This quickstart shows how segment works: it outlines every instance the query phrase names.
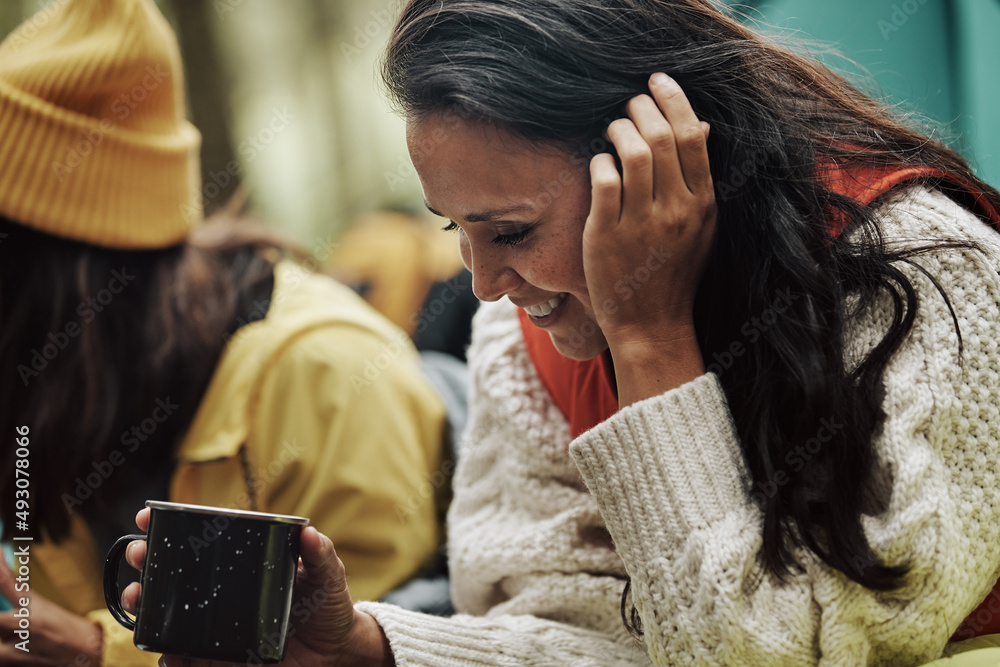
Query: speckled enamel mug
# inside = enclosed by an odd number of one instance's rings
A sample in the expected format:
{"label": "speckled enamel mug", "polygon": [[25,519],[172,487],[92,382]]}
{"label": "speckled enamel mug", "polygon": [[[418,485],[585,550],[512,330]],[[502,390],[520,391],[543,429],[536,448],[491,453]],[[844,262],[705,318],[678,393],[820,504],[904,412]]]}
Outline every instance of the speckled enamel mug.
{"label": "speckled enamel mug", "polygon": [[[280,662],[284,656],[301,530],[309,523],[307,518],[147,500],[151,512],[147,535],[129,535],[119,538],[108,553],[104,571],[105,602],[115,619],[134,633],[134,644],[140,649],[160,653],[238,663],[271,664]],[[147,555],[140,578],[141,597],[135,620],[129,617],[121,606],[118,573],[127,544],[136,539],[147,541]]]}

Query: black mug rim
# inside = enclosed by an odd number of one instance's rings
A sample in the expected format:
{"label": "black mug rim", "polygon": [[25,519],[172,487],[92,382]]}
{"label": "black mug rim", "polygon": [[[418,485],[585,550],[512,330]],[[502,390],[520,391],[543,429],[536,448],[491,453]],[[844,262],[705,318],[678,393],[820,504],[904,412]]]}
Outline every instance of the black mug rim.
{"label": "black mug rim", "polygon": [[146,500],[145,506],[155,510],[178,511],[188,512],[211,515],[221,515],[233,518],[261,520],[271,522],[299,525],[305,527],[310,523],[308,518],[290,515],[284,515],[246,510],[224,508],[220,507],[162,501]]}

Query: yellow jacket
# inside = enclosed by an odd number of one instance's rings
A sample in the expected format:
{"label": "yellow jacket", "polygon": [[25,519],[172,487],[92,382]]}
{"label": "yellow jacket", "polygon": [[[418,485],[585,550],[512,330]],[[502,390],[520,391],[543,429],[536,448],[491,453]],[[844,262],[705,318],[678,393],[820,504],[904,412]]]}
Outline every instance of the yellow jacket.
{"label": "yellow jacket", "polygon": [[[406,335],[383,318],[346,287],[285,261],[276,267],[274,296],[266,317],[241,328],[228,343],[190,429],[180,447],[169,500],[305,516],[333,540],[347,571],[354,600],[375,600],[415,573],[437,548],[439,537],[432,494],[426,492],[440,463],[440,448],[445,417],[443,404],[419,372],[416,353]],[[71,538],[59,545],[39,544],[32,548],[32,589],[71,610],[101,624],[104,630],[103,665],[122,667],[156,665],[158,655],[137,650],[132,643],[132,633],[115,622],[106,609],[101,586],[103,565],[86,524],[75,514]]]}
{"label": "yellow jacket", "polygon": [[417,327],[421,307],[433,284],[454,277],[463,267],[457,244],[451,236],[440,234],[440,226],[428,224],[426,220],[399,213],[381,211],[366,215],[357,221],[341,236],[333,261],[338,277],[346,283],[363,285],[366,289],[364,299],[394,323],[412,335]]}

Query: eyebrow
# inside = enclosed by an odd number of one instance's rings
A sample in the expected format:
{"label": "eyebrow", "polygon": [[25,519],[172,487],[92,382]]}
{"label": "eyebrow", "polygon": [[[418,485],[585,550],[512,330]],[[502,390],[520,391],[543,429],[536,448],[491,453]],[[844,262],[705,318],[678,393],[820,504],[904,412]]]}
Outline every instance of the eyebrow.
{"label": "eyebrow", "polygon": [[[512,213],[532,210],[531,206],[527,204],[519,204],[511,206],[471,213],[465,216],[465,221],[470,223],[477,222],[488,222],[495,221],[503,217]],[[433,208],[425,201],[424,203],[427,209],[432,213],[441,217],[447,217],[442,214]]]}

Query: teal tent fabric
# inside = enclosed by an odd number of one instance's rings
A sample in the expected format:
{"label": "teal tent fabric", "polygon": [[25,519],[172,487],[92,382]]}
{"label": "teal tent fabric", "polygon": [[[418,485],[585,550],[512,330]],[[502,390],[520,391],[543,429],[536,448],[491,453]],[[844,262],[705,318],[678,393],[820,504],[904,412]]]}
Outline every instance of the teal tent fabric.
{"label": "teal tent fabric", "polygon": [[969,158],[980,177],[1000,188],[1000,85],[1000,0],[762,0],[738,2],[731,0],[727,4],[741,9],[747,16],[773,26],[781,34],[816,41],[837,49],[845,58],[817,53],[825,62],[858,82],[861,71],[874,78],[876,88],[865,82],[865,90],[883,95],[903,110],[925,116],[944,130],[943,138]]}

